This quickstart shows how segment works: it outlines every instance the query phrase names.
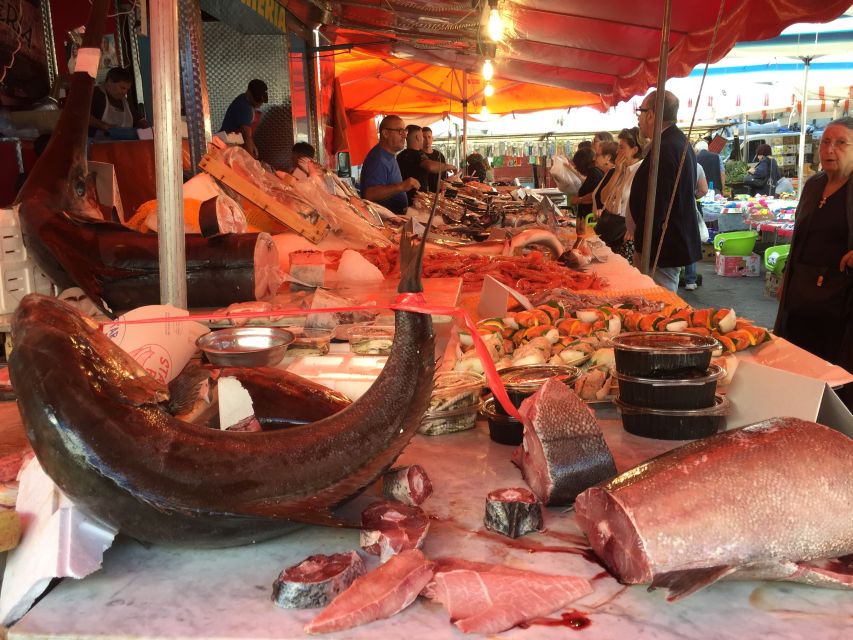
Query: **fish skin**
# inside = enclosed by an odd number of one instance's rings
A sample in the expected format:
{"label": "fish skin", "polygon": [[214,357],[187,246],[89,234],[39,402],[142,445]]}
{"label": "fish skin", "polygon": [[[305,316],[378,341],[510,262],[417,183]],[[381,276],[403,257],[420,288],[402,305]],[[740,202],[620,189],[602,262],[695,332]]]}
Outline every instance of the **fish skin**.
{"label": "fish skin", "polygon": [[[16,346],[9,367],[28,437],[45,471],[80,508],[131,536],[148,542],[197,546],[227,546],[265,539],[294,529],[294,522],[340,525],[329,516],[328,510],[359,493],[387,470],[417,430],[431,394],[434,365],[434,336],[429,315],[405,311],[396,312],[395,342],[382,373],[361,399],[329,418],[276,431],[243,434],[222,432],[177,420],[158,404],[165,388],[153,381],[101,332],[65,302],[31,293],[22,300],[11,323]],[[415,269],[401,280],[401,290],[421,287]]]}
{"label": "fish skin", "polygon": [[524,423],[524,433],[518,462],[527,483],[543,504],[558,505],[569,504],[585,489],[616,474],[615,464],[594,416],[587,405],[561,381],[550,379],[536,393],[523,401],[519,410]]}
{"label": "fish skin", "polygon": [[[104,221],[94,193],[94,176],[89,173],[86,155],[89,115],[95,79],[83,71],[72,74],[68,97],[47,147],[36,163],[17,197],[23,241],[37,265],[62,289],[78,286],[108,315],[114,316],[115,312],[160,302],[158,237],[154,234],[143,234],[118,224]],[[189,234],[186,239],[187,293],[190,307],[222,307],[236,301],[252,300],[267,293],[256,280],[256,254],[266,256],[270,263],[279,263],[269,235],[246,232],[209,239]],[[83,47],[99,48],[103,32],[108,0],[94,0],[83,39]]]}
{"label": "fish skin", "polygon": [[650,584],[669,588],[672,601],[722,579],[783,580],[840,588],[853,588],[851,577],[825,570],[810,562],[853,554],[853,517],[838,517],[853,512],[853,440],[836,431],[815,423],[793,418],[775,418],[690,443],[650,460],[580,495],[575,503],[576,519],[595,552],[620,580],[629,584]]}
{"label": "fish skin", "polygon": [[513,255],[518,250],[520,250],[532,244],[540,244],[547,247],[551,252],[554,259],[562,255],[565,250],[562,244],[554,233],[545,229],[526,229],[514,235],[510,244],[510,248],[509,255]]}

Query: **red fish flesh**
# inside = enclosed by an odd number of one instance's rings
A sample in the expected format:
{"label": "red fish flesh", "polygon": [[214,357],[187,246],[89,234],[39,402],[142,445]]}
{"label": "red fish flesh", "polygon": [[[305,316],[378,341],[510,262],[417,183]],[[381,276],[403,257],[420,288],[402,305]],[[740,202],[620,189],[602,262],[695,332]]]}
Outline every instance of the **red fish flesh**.
{"label": "red fish flesh", "polygon": [[420,505],[432,494],[433,488],[430,479],[422,467],[418,465],[393,468],[386,473],[383,478],[383,495],[386,499],[400,502],[412,506]]}
{"label": "red fish flesh", "polygon": [[397,555],[375,570],[355,580],[349,588],[338,596],[335,600],[304,628],[308,634],[326,633],[348,629],[380,619],[389,618],[409,606],[416,598],[433,576],[433,563],[426,559],[419,550],[409,550]]}
{"label": "red fish flesh", "polygon": [[378,502],[369,506],[362,514],[362,530],[360,534],[360,546],[368,553],[379,556],[382,563],[386,562],[390,557],[403,551],[422,547],[429,528],[429,519],[419,507],[409,506],[394,502]]}
{"label": "red fish flesh", "polygon": [[723,578],[785,580],[838,588],[853,588],[853,576],[812,562],[849,555],[853,552],[853,440],[836,431],[815,423],[792,418],[775,418],[684,445],[630,470],[602,485],[588,489],[578,497],[575,505],[577,521],[597,555],[623,583],[668,587],[670,601],[682,597]]}
{"label": "red fish flesh", "polygon": [[535,394],[522,402],[520,412],[524,422],[524,431],[518,462],[526,482],[543,504],[560,505],[572,503],[578,494],[589,487],[616,474],[615,464],[593,414],[577,394],[560,381],[548,380]]}
{"label": "red fish flesh", "polygon": [[504,566],[450,559],[438,562],[433,580],[423,594],[442,604],[448,612],[453,623],[463,632],[486,634],[499,633],[526,621],[548,615],[565,607],[570,603],[592,592],[592,587],[588,581],[580,577],[551,575],[509,568]]}

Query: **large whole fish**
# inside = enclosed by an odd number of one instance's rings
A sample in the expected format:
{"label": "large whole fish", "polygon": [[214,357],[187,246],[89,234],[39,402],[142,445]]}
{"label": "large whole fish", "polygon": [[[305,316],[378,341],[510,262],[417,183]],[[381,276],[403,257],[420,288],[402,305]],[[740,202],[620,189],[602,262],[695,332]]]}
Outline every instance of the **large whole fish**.
{"label": "large whole fish", "polygon": [[[23,239],[38,266],[60,287],[79,286],[101,308],[110,313],[160,301],[158,238],[155,234],[143,234],[118,224],[105,222],[95,198],[93,177],[89,175],[86,157],[88,125],[94,78],[81,70],[72,75],[68,97],[48,146],[37,162],[17,197]],[[208,239],[198,235],[186,236],[187,289],[189,305],[195,307],[223,307],[233,302],[250,300],[274,293],[279,283],[277,250],[267,234],[234,234]],[[99,49],[108,0],[94,0],[82,47]]]}
{"label": "large whole fish", "polygon": [[623,583],[668,587],[670,600],[678,599],[723,578],[784,580],[837,588],[853,588],[853,575],[843,570],[843,563],[819,562],[853,554],[853,439],[822,425],[791,418],[775,418],[684,445],[628,471],[602,485],[589,489],[576,498],[576,519],[595,552]]}
{"label": "large whole fish", "polygon": [[[395,339],[385,367],[371,388],[357,401],[331,417],[281,430],[254,433],[224,432],[181,421],[161,407],[167,391],[88,320],[59,299],[33,294],[22,299],[11,324],[15,347],[9,366],[26,432],[41,465],[58,486],[82,508],[130,536],[152,542],[209,546],[244,543],[286,532],[294,522],[336,524],[329,510],[355,495],[386,471],[415,433],[430,399],[434,366],[434,338],[430,316],[405,310],[396,312]],[[420,291],[420,260],[412,260],[400,291]]]}

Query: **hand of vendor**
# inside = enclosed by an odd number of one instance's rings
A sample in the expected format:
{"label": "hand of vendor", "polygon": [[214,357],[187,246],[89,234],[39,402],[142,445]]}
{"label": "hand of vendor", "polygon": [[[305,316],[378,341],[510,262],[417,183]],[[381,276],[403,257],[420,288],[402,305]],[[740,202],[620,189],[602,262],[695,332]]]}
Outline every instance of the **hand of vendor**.
{"label": "hand of vendor", "polygon": [[755,173],[755,167],[750,167],[747,171],[748,173],[753,174]]}
{"label": "hand of vendor", "polygon": [[417,179],[413,177],[409,177],[404,180],[400,183],[402,188],[400,189],[403,191],[418,190],[421,185]]}
{"label": "hand of vendor", "polygon": [[842,272],[846,270],[853,272],[853,250],[846,253],[842,258],[840,262],[839,267]]}

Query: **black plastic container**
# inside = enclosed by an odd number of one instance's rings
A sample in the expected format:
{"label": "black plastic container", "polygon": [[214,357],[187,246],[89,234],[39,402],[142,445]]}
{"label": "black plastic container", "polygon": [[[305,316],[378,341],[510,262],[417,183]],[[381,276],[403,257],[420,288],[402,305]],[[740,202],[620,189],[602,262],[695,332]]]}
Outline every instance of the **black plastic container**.
{"label": "black plastic container", "polygon": [[683,332],[636,332],[623,334],[613,337],[611,341],[614,348],[616,370],[621,374],[632,376],[649,377],[658,377],[662,374],[687,374],[704,372],[708,369],[713,351],[721,347],[718,341],[712,337]]}
{"label": "black plastic container", "polygon": [[693,410],[675,410],[653,409],[631,405],[619,399],[615,400],[622,415],[623,428],[628,432],[643,437],[666,440],[685,440],[703,438],[714,434],[723,429],[730,406],[728,400],[721,396],[716,396],[714,405],[708,408]]}
{"label": "black plastic container", "polygon": [[487,418],[490,436],[492,440],[501,444],[518,446],[522,442],[523,428],[523,423],[501,411],[500,412],[495,408],[501,405],[496,402],[493,396],[489,396],[483,402],[481,406],[481,413]]}
{"label": "black plastic container", "polygon": [[692,372],[687,374],[679,373],[667,373],[655,378],[630,376],[616,372],[615,376],[619,385],[619,398],[629,404],[640,407],[662,409],[686,410],[707,408],[714,405],[717,381],[725,375],[725,371],[717,365],[712,365],[703,373]]}
{"label": "black plastic container", "polygon": [[[520,407],[522,401],[533,394],[549,379],[556,378],[568,386],[572,386],[581,373],[577,367],[566,365],[535,364],[509,367],[500,371],[500,377],[506,389],[510,400],[515,407]],[[502,406],[498,403],[495,409],[500,413],[506,415]]]}

